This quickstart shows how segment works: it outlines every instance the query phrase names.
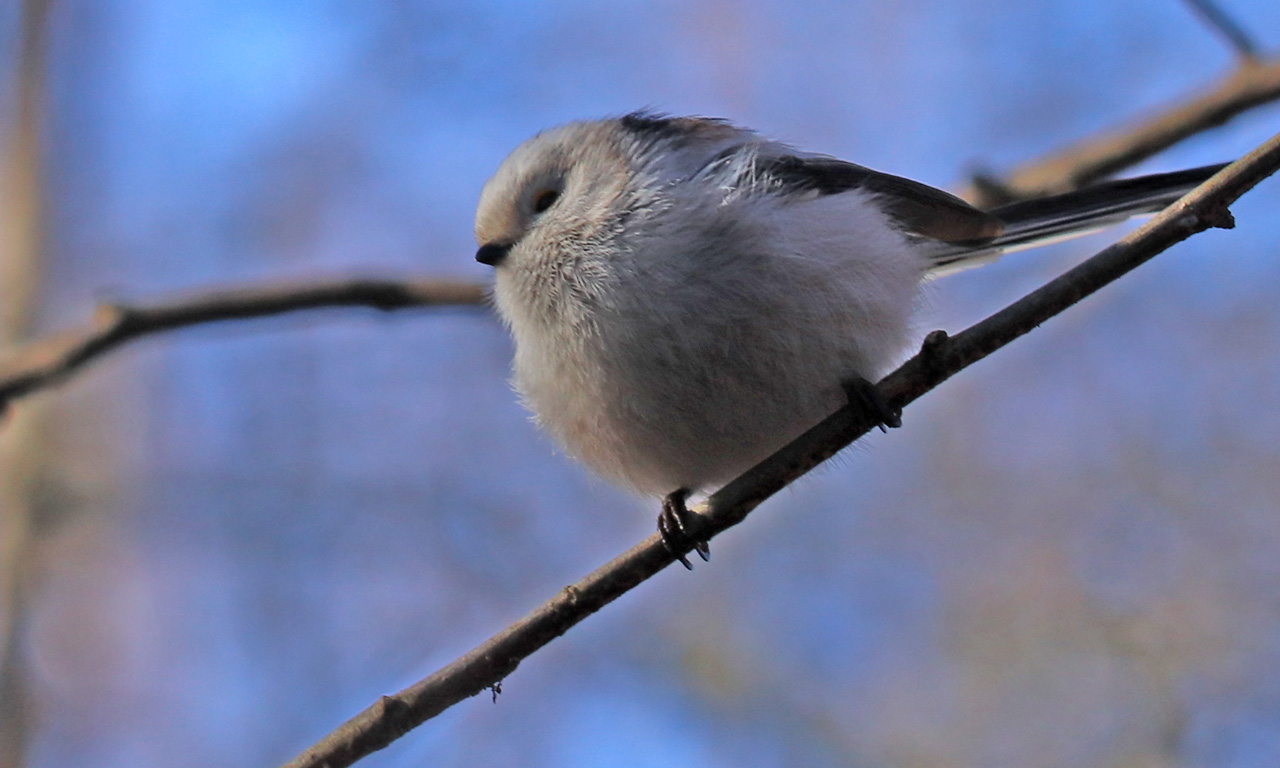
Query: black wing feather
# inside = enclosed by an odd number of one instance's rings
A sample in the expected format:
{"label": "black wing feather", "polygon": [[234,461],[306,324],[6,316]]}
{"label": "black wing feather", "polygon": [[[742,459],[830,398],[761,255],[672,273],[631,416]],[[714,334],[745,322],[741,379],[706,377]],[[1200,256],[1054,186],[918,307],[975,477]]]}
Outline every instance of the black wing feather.
{"label": "black wing feather", "polygon": [[786,189],[794,191],[812,190],[822,195],[838,194],[855,189],[862,189],[875,195],[888,214],[907,232],[948,243],[980,243],[999,235],[1003,229],[1000,219],[976,208],[950,193],[909,179],[880,172],[835,158],[784,155],[757,157],[754,171],[759,175],[766,175],[776,180]]}

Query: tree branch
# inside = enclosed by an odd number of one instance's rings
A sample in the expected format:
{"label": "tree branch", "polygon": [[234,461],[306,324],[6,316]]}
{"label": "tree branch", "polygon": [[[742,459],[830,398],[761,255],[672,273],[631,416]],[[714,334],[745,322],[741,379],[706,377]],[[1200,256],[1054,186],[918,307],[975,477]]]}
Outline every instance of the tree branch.
{"label": "tree branch", "polygon": [[1280,58],[1265,60],[1244,58],[1233,72],[1203,91],[1146,118],[1099,134],[1016,168],[1003,179],[979,175],[962,195],[981,208],[1073,190],[1134,165],[1183,140],[1206,130],[1223,124],[1247,110],[1280,99]]}
{"label": "tree branch", "polygon": [[1226,40],[1240,58],[1247,60],[1256,60],[1259,56],[1259,48],[1245,30],[1228,14],[1212,0],[1186,0],[1196,14]]}
{"label": "tree branch", "polygon": [[[938,330],[927,337],[920,353],[877,384],[891,405],[903,408],[956,373],[988,355],[1187,237],[1211,227],[1231,228],[1234,223],[1227,206],[1260,181],[1280,169],[1280,138],[1279,134],[1221,172],[1130,235],[1032,293],[952,338]],[[377,750],[461,700],[499,685],[525,658],[619,596],[675,561],[655,533],[444,668],[393,696],[385,696],[287,764],[286,768],[341,768]],[[760,503],[875,427],[864,412],[846,406],[708,498],[697,510],[700,514],[690,533],[692,539],[708,539],[741,522]]]}
{"label": "tree branch", "polygon": [[[0,349],[26,340],[35,318],[40,286],[46,276],[45,225],[44,125],[48,101],[49,0],[25,0],[20,7],[16,83],[16,117],[9,136],[0,136]],[[18,768],[26,764],[34,737],[35,701],[27,630],[39,562],[36,523],[38,501],[30,482],[34,469],[49,460],[39,441],[40,413],[27,413],[11,422],[0,440],[0,768]]]}
{"label": "tree branch", "polygon": [[403,281],[356,279],[287,286],[228,289],[140,306],[102,305],[87,328],[36,341],[16,349],[0,362],[0,413],[11,400],[58,383],[100,355],[144,336],[210,322],[255,318],[328,307],[363,306],[385,311],[428,306],[478,305],[484,302],[484,287],[478,284],[444,280]]}

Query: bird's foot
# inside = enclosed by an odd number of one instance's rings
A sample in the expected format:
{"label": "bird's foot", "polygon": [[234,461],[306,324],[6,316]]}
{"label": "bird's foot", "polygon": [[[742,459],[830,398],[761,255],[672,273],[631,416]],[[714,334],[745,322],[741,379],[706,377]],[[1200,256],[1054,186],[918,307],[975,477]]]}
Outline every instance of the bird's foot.
{"label": "bird's foot", "polygon": [[658,529],[664,545],[670,554],[682,563],[687,569],[692,570],[692,564],[684,553],[691,548],[705,561],[710,560],[709,543],[704,540],[692,540],[687,531],[687,522],[691,514],[685,503],[691,492],[688,488],[680,488],[667,495],[662,501],[662,509],[658,517]]}
{"label": "bird's foot", "polygon": [[872,414],[877,420],[877,424],[882,432],[887,432],[887,428],[897,428],[902,426],[901,415],[901,410],[892,408],[876,386],[862,377],[857,377],[846,382],[842,385],[850,404]]}

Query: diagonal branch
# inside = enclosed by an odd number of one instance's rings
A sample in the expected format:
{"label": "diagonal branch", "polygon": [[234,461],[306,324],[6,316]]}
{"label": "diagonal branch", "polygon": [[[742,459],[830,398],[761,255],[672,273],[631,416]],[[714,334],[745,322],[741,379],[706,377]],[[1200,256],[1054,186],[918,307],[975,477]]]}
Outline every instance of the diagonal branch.
{"label": "diagonal branch", "polygon": [[1213,0],[1186,0],[1196,14],[1207,24],[1224,37],[1239,57],[1246,60],[1256,60],[1259,56],[1259,48],[1247,32]]}
{"label": "diagonal branch", "polygon": [[400,281],[365,279],[351,279],[290,286],[256,287],[223,290],[141,306],[107,305],[100,307],[91,323],[83,329],[47,338],[19,348],[0,361],[0,413],[11,400],[56,384],[102,354],[145,336],[209,322],[255,318],[328,307],[363,306],[385,311],[428,306],[478,305],[486,301],[483,285],[447,280]]}
{"label": "diagonal branch", "polygon": [[1206,89],[1155,114],[1104,132],[1016,168],[1002,179],[979,175],[963,196],[982,208],[999,204],[1069,191],[1081,187],[1141,162],[1185,139],[1226,122],[1248,110],[1280,99],[1280,57],[1266,60],[1242,58],[1234,71]]}
{"label": "diagonal branch", "polygon": [[[1002,347],[1187,237],[1212,227],[1230,228],[1234,223],[1228,208],[1237,198],[1280,167],[1280,138],[1279,134],[1221,172],[1130,235],[1032,293],[952,338],[938,330],[928,336],[921,352],[877,384],[892,407],[906,406],[951,376]],[[675,561],[655,533],[436,673],[392,696],[385,696],[287,764],[286,768],[345,767],[388,744],[461,700],[497,686],[525,658],[619,596]],[[739,523],[760,503],[873,428],[866,414],[846,406],[705,500],[691,538],[705,540]]]}

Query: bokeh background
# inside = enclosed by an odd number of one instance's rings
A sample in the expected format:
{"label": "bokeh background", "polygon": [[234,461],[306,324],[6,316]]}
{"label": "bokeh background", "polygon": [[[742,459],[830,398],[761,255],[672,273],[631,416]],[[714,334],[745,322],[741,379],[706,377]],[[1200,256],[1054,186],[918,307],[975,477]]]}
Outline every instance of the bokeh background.
{"label": "bokeh background", "polygon": [[[712,563],[664,572],[521,665],[496,701],[472,698],[361,764],[371,766],[1205,766],[1243,768],[1280,762],[1280,180],[1269,180],[1234,206],[1238,228],[1195,237],[911,406],[903,429],[875,436],[776,498],[715,543]],[[3,177],[38,182],[42,216],[32,288],[12,276],[0,288],[7,312],[31,304],[29,325],[6,340],[77,326],[102,300],[139,300],[217,286],[345,274],[489,279],[472,259],[471,218],[480,186],[512,146],[546,125],[643,108],[727,117],[793,143],[952,189],[1165,103],[1230,70],[1233,54],[1176,0],[822,2],[663,0],[434,3],[248,0],[53,0],[47,10],[41,164],[35,177],[11,154]],[[283,762],[376,698],[429,673],[653,530],[655,504],[616,492],[564,458],[533,427],[506,385],[510,342],[486,309],[384,314],[345,309],[182,331],[117,352],[61,388],[21,401],[4,422],[4,682],[8,766],[268,766]],[[958,330],[1011,301],[1117,237],[1115,231],[1019,256],[930,285],[919,327]],[[1170,150],[1137,170],[1164,170],[1234,158],[1280,129],[1280,107],[1268,107]],[[21,2],[0,6],[0,133],[11,140],[17,127]],[[1268,51],[1280,51],[1280,2],[1222,0]]]}

